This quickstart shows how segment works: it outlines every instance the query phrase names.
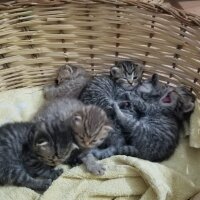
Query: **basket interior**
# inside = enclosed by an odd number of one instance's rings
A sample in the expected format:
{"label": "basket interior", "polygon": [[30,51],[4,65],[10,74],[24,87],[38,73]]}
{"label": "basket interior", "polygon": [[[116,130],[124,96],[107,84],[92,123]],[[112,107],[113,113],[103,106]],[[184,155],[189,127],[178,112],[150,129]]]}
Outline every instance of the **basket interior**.
{"label": "basket interior", "polygon": [[61,5],[57,4],[49,5],[38,5],[24,6],[19,4],[15,4],[9,7],[1,8],[0,13],[0,26],[1,30],[0,35],[0,91],[16,88],[27,87],[40,86],[52,81],[55,77],[58,67],[66,62],[73,63],[78,63],[82,65],[90,72],[94,75],[108,72],[110,67],[116,60],[130,58],[139,58],[145,63],[145,77],[156,72],[164,82],[174,85],[182,83],[192,88],[199,98],[200,96],[200,26],[182,24],[177,18],[169,14],[151,12],[141,6],[129,5],[126,4],[118,5],[102,2],[84,3],[67,2]]}

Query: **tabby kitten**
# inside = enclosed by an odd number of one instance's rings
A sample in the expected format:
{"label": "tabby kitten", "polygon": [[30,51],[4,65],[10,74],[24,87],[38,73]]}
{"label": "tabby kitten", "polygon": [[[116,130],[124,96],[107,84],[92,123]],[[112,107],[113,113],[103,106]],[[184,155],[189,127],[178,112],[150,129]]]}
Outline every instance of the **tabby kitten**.
{"label": "tabby kitten", "polygon": [[[136,93],[129,93],[129,105],[127,108],[127,101],[125,106],[123,102],[113,104],[117,119],[122,128],[122,131],[126,140],[126,145],[108,148],[103,151],[94,151],[93,154],[100,159],[105,158],[108,156],[120,154],[132,156],[153,161],[162,161],[170,157],[173,153],[179,141],[179,131],[182,126],[182,123],[185,118],[184,116],[192,112],[194,108],[195,97],[191,92],[184,88],[177,87],[179,88],[174,89],[159,82],[157,75],[153,75],[151,78],[144,81],[138,87]],[[119,108],[123,106],[123,110]],[[140,97],[143,96],[145,100]]]}
{"label": "tabby kitten", "polygon": [[179,140],[179,133],[180,129],[183,125],[184,115],[192,112],[194,108],[193,95],[187,90],[187,101],[186,103],[185,92],[181,88],[175,89],[169,87],[165,93],[159,100],[152,103],[148,103],[138,96],[131,96],[130,109],[129,107],[130,113],[123,113],[117,104],[114,104],[114,109],[116,113],[116,117],[123,128],[127,134],[126,137],[127,145],[117,149],[117,154],[120,154],[132,156],[153,161],[162,161],[170,157],[174,152]]}
{"label": "tabby kitten", "polygon": [[80,149],[80,154],[78,158],[86,165],[87,170],[97,175],[101,175],[105,172],[105,167],[101,164],[96,162],[95,158],[90,152],[91,149],[101,144],[108,135],[112,128],[111,124],[107,117],[106,113],[99,107],[90,105],[86,106],[77,99],[65,98],[60,98],[51,101],[46,104],[38,113],[35,118],[36,121],[46,121],[49,123],[54,122],[54,120],[58,120],[64,122],[67,128],[62,131],[70,132],[73,136],[75,142]]}
{"label": "tabby kitten", "polygon": [[82,90],[86,85],[90,78],[89,74],[83,68],[79,66],[71,65],[66,64],[66,65],[60,67],[56,80],[56,83],[57,84],[44,87],[44,94],[46,99],[48,100],[60,97],[65,97],[78,98],[79,95]]}
{"label": "tabby kitten", "polygon": [[99,106],[106,111],[106,112],[110,117],[112,114],[112,107],[111,105],[117,100],[119,95],[123,92],[129,90],[133,90],[140,81],[142,76],[143,66],[141,62],[137,60],[132,60],[134,61],[121,61],[117,62],[117,64],[111,67],[110,72],[110,77],[108,76],[104,76],[96,77],[90,81],[82,92],[80,96],[80,100],[84,102],[86,104],[93,104]]}
{"label": "tabby kitten", "polygon": [[[55,123],[51,124],[37,123],[28,123],[24,122],[22,123],[11,123],[3,125],[0,129],[0,184],[5,185],[5,184],[28,187],[30,189],[43,191],[46,190],[57,177],[62,174],[63,170],[59,169],[55,170],[54,167],[59,164],[63,162],[69,157],[75,146],[72,142],[72,136],[66,132],[64,132],[62,126],[66,126],[63,124],[59,124]],[[36,179],[39,177],[41,179]]]}

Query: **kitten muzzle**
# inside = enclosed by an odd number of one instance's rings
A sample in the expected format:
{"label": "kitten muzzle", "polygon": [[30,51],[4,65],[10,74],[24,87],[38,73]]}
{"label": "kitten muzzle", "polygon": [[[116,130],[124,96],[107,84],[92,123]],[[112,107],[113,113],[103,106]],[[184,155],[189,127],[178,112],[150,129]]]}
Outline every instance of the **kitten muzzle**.
{"label": "kitten muzzle", "polygon": [[170,104],[172,101],[172,95],[173,93],[177,94],[178,93],[174,90],[170,90],[161,100],[163,103]]}

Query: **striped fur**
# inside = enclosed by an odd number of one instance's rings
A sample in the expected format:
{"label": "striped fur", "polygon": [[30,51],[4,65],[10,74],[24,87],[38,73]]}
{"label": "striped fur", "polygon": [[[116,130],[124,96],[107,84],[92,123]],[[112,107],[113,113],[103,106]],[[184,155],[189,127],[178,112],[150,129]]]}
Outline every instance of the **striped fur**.
{"label": "striped fur", "polygon": [[[129,94],[129,107],[122,111],[117,103],[113,104],[117,119],[122,128],[126,141],[126,145],[118,146],[113,150],[113,146],[100,152],[94,152],[95,156],[100,159],[113,155],[119,154],[132,156],[153,161],[162,161],[170,157],[173,153],[179,141],[179,131],[182,126],[182,123],[185,119],[185,114],[191,113],[194,108],[194,103],[195,99],[191,92],[182,89],[178,87],[174,89],[163,85],[159,83],[158,79],[154,74],[151,78],[145,81],[137,88],[137,92]],[[145,97],[145,100],[141,97]],[[138,94],[142,95],[138,96]]]}
{"label": "striped fur", "polygon": [[57,75],[56,83],[53,85],[49,85],[44,87],[44,93],[45,97],[47,100],[51,100],[56,98],[63,97],[77,98],[82,90],[86,85],[90,78],[89,74],[81,67],[80,66],[68,65],[63,65],[65,66],[61,66],[58,72],[58,77]]}
{"label": "striped fur", "polygon": [[[75,142],[79,148],[80,156],[71,158],[64,163],[73,164],[80,163],[76,160],[82,159],[88,170],[95,174],[99,175],[104,173],[105,169],[104,167],[97,163],[92,155],[88,150],[89,150],[98,146],[104,141],[109,134],[112,129],[111,123],[108,119],[106,113],[100,108],[96,106],[92,105],[85,105],[76,99],[68,98],[59,98],[51,101],[44,105],[35,117],[34,121],[44,121],[47,123],[52,123],[57,120],[65,123],[66,127],[65,131],[70,132],[73,136]],[[88,163],[92,163],[91,165]]]}
{"label": "striped fur", "polygon": [[126,61],[121,61],[112,67],[111,68],[110,72],[111,72],[110,78],[109,76],[104,76],[96,77],[89,82],[82,92],[80,96],[81,101],[82,101],[86,104],[93,104],[99,106],[106,111],[106,112],[110,117],[113,113],[112,107],[111,105],[118,99],[121,94],[122,93],[128,90],[133,90],[140,81],[142,76],[143,65],[138,61],[139,62]]}
{"label": "striped fur", "polygon": [[[63,162],[70,154],[73,149],[72,140],[72,136],[60,129],[61,125],[57,125],[56,123],[50,125],[46,124],[30,123],[12,123],[4,125],[0,128],[0,184],[4,185],[6,184],[10,184],[27,187],[36,190],[45,190],[51,185],[52,181],[58,177],[62,173],[62,169],[55,170],[54,167],[59,164]],[[65,137],[65,140],[60,139]],[[37,179],[38,176],[42,179]]]}

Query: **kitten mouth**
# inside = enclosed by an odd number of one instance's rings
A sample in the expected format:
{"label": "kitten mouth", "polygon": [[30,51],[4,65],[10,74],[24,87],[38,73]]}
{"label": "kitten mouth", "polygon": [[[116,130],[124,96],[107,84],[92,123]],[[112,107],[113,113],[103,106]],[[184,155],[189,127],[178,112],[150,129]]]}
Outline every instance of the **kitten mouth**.
{"label": "kitten mouth", "polygon": [[167,94],[163,99],[162,97],[162,102],[165,103],[171,103],[171,98],[170,94]]}
{"label": "kitten mouth", "polygon": [[169,92],[160,100],[164,103],[168,103],[168,104],[172,102],[172,99],[171,94],[176,91],[171,91]]}

